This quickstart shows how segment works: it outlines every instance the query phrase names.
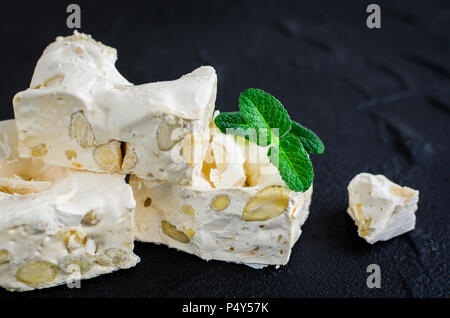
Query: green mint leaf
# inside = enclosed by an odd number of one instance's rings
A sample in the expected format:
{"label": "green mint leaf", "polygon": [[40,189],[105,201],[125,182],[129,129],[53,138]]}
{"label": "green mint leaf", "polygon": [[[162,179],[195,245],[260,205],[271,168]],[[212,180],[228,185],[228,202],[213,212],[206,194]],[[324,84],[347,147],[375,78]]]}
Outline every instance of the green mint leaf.
{"label": "green mint leaf", "polygon": [[246,129],[251,127],[247,124],[244,117],[243,117],[241,113],[237,112],[224,112],[226,113],[221,113],[217,115],[214,121],[215,125],[224,133],[226,133],[226,129],[229,128],[241,128]]}
{"label": "green mint leaf", "polygon": [[241,113],[237,112],[224,112],[226,113],[221,113],[215,118],[214,123],[223,133],[235,135],[243,137],[246,139],[255,143],[257,142],[256,139],[257,138],[255,130],[251,126],[246,123],[244,118]]}
{"label": "green mint leaf", "polygon": [[272,164],[278,167],[282,179],[289,188],[297,192],[304,192],[311,186],[314,176],[312,164],[308,155],[299,139],[292,135],[288,135],[279,141],[279,148],[273,147],[270,148],[267,154]]}
{"label": "green mint leaf", "polygon": [[306,151],[311,154],[322,154],[325,148],[320,138],[312,131],[296,122],[292,121],[291,128],[288,134],[297,137],[303,145]]}
{"label": "green mint leaf", "polygon": [[257,143],[264,146],[268,145],[272,142],[272,138],[271,128],[278,128],[278,135],[280,138],[286,134],[291,128],[291,121],[287,112],[281,103],[273,96],[259,89],[250,88],[241,93],[239,99],[239,106],[240,112],[248,125],[256,129],[258,134],[264,133],[267,135],[267,139],[259,137]]}

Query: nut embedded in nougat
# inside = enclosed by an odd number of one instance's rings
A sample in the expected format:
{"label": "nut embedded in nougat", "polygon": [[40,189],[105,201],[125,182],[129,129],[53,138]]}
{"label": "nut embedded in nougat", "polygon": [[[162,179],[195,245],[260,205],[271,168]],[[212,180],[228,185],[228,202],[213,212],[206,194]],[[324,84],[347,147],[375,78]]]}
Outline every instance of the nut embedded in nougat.
{"label": "nut embedded in nougat", "polygon": [[221,194],[214,197],[211,203],[211,208],[217,211],[222,211],[226,209],[229,205],[230,203],[230,199],[228,195]]}
{"label": "nut embedded in nougat", "polygon": [[77,153],[73,150],[66,150],[65,153],[66,156],[69,161],[73,160],[71,159],[76,159],[77,157]]}
{"label": "nut embedded in nougat", "polygon": [[97,146],[94,152],[94,158],[101,168],[107,171],[112,172],[117,172],[121,171],[122,162],[122,158],[121,143],[118,141],[111,141],[111,142]]}
{"label": "nut embedded in nougat", "polygon": [[188,228],[185,226],[183,226],[183,230],[186,235],[190,238],[192,239],[195,235],[196,233],[193,229],[189,228]]}
{"label": "nut embedded in nougat", "polygon": [[190,242],[190,238],[184,233],[178,230],[175,226],[168,222],[163,220],[162,222],[161,220],[161,226],[163,233],[172,238],[183,243],[188,243]]}
{"label": "nut embedded in nougat", "polygon": [[8,250],[4,249],[1,249],[0,252],[0,265],[8,263],[11,259],[11,256]]}
{"label": "nut embedded in nougat", "polygon": [[245,221],[263,221],[271,219],[280,215],[285,212],[287,207],[289,203],[289,192],[286,188],[279,186],[272,186],[264,189],[258,192],[246,205],[243,210],[242,219]]}
{"label": "nut embedded in nougat", "polygon": [[63,229],[58,232],[58,236],[64,243],[69,252],[70,252],[85,245],[87,240],[86,234],[83,232],[77,229]]}
{"label": "nut embedded in nougat", "polygon": [[362,211],[362,204],[360,204],[360,203],[355,205],[354,214],[355,212],[355,217],[358,221],[358,227],[359,225],[358,231],[359,235],[364,238],[368,235],[370,229],[370,225],[372,221],[372,218],[366,219]]}
{"label": "nut embedded in nougat", "polygon": [[148,196],[145,200],[143,205],[145,206],[143,207],[149,207],[152,203],[152,199],[149,197]]}
{"label": "nut embedded in nougat", "polygon": [[103,266],[114,266],[120,268],[127,268],[130,261],[129,253],[126,251],[122,249],[116,248],[110,248],[105,251],[105,253],[97,257],[96,260],[97,263]]}
{"label": "nut embedded in nougat", "polygon": [[129,144],[130,143],[125,143],[124,151],[125,153],[123,158],[122,169],[124,172],[129,171],[137,165],[138,160],[134,147]]}
{"label": "nut embedded in nougat", "polygon": [[45,155],[48,153],[48,149],[46,144],[40,144],[32,147],[30,147],[31,155],[33,157],[40,157]]}
{"label": "nut embedded in nougat", "polygon": [[33,261],[22,265],[18,268],[16,275],[16,279],[28,285],[36,288],[41,286],[46,283],[50,282],[54,280],[58,272],[58,267],[50,262],[42,261]]}
{"label": "nut embedded in nougat", "polygon": [[91,211],[87,213],[86,213],[81,221],[81,224],[85,226],[93,226],[99,223],[101,221],[97,218],[97,214],[94,212],[96,211]]}
{"label": "nut embedded in nougat", "polygon": [[83,149],[87,148],[95,144],[95,138],[93,130],[90,124],[85,117],[82,110],[79,111],[71,115],[70,130],[70,136],[76,140]]}
{"label": "nut embedded in nougat", "polygon": [[416,191],[410,188],[406,187],[402,187],[397,185],[393,185],[390,189],[390,193],[394,195],[395,196],[407,199],[409,199],[415,196],[416,195]]}
{"label": "nut embedded in nougat", "polygon": [[181,139],[182,137],[181,133],[176,134],[176,130],[181,128],[178,125],[165,122],[158,127],[156,138],[158,147],[163,151],[167,151],[173,148],[174,145],[178,143]]}
{"label": "nut embedded in nougat", "polygon": [[60,85],[64,80],[64,75],[59,74],[46,80],[43,84],[44,87],[55,87]]}
{"label": "nut embedded in nougat", "polygon": [[25,180],[20,177],[16,175],[17,176],[8,177],[4,178],[0,178],[0,191],[11,194],[19,194],[24,195],[32,193],[37,193],[48,189],[53,183],[49,181],[39,181]]}
{"label": "nut embedded in nougat", "polygon": [[191,205],[184,205],[181,207],[181,211],[186,215],[191,216],[189,217],[194,218],[195,215],[195,211]]}
{"label": "nut embedded in nougat", "polygon": [[77,256],[67,256],[61,259],[59,263],[60,268],[65,272],[71,274],[69,273],[79,272],[83,274],[89,271],[93,264],[93,262],[86,257],[85,257],[81,255]]}

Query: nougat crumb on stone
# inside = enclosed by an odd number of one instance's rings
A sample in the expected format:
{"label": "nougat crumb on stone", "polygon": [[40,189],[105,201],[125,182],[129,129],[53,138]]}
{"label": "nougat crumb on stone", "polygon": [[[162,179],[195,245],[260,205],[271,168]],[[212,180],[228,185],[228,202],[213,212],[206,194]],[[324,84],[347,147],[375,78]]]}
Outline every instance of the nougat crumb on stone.
{"label": "nougat crumb on stone", "polygon": [[385,241],[414,229],[416,220],[415,213],[418,207],[419,191],[407,187],[403,187],[391,181],[382,175],[374,175],[367,173],[360,173],[352,179],[348,186],[349,202],[349,206],[347,212],[352,218],[358,227],[358,232],[359,236],[365,239],[368,243],[372,244],[378,241]]}

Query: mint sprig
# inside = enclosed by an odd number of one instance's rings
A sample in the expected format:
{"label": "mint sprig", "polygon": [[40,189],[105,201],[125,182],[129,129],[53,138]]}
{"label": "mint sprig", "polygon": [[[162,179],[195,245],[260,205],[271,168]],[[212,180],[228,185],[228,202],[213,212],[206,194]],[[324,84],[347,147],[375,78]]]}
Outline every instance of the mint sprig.
{"label": "mint sprig", "polygon": [[278,169],[283,180],[289,188],[298,192],[304,192],[311,186],[314,176],[313,168],[308,154],[305,150],[301,142],[296,137],[289,135],[280,140],[280,144],[278,148],[274,147],[269,148],[268,155],[271,163],[278,167]]}
{"label": "mint sprig", "polygon": [[324,145],[318,136],[314,132],[307,128],[296,122],[292,121],[291,128],[288,135],[292,135],[298,138],[303,145],[306,151],[311,154],[322,154],[325,148]]}
{"label": "mint sprig", "polygon": [[240,94],[239,101],[239,108],[243,118],[251,127],[256,129],[258,133],[262,132],[266,132],[267,138],[267,143],[265,143],[263,138],[258,138],[258,145],[266,146],[270,144],[272,136],[271,131],[272,128],[278,128],[278,136],[283,136],[291,129],[291,121],[287,112],[284,108],[280,101],[273,96],[259,89],[247,89]]}
{"label": "mint sprig", "polygon": [[[299,192],[304,192],[311,186],[314,176],[312,164],[308,154],[320,154],[324,152],[324,145],[318,136],[307,128],[291,120],[286,110],[278,99],[262,90],[251,88],[241,92],[239,99],[239,112],[220,113],[215,119],[216,126],[224,133],[229,133],[244,137],[248,140],[262,146],[271,145],[267,154],[271,163],[277,167],[283,180],[290,189]],[[274,133],[273,129],[278,129],[278,134]]]}

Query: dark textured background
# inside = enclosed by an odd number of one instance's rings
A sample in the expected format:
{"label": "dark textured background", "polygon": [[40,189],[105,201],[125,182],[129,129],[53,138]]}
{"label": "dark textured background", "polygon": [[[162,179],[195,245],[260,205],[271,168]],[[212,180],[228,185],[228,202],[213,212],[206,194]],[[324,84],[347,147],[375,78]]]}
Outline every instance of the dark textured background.
{"label": "dark textured background", "polygon": [[[82,32],[93,34],[94,38],[118,49],[119,57],[117,67],[126,78],[137,84],[152,81],[174,79],[201,65],[214,65],[219,77],[217,108],[223,111],[236,110],[239,92],[248,87],[261,88],[277,96],[289,110],[291,117],[313,129],[326,144],[326,154],[313,157],[316,175],[311,212],[288,265],[278,269],[253,270],[245,266],[214,261],[206,262],[196,257],[161,246],[136,243],[136,253],[143,259],[137,267],[82,282],[82,288],[71,290],[64,286],[22,294],[0,291],[1,297],[82,296],[218,297],[449,297],[449,202],[450,46],[450,1],[376,1],[382,8],[382,30],[370,30],[365,26],[367,1],[187,1],[166,1],[125,1],[121,4],[82,2]],[[25,1],[10,1],[1,3],[0,36],[2,45],[0,52],[1,83],[0,87],[1,119],[13,118],[11,102],[13,95],[28,86],[36,62],[45,47],[58,35],[67,35],[71,32],[65,26],[67,2],[46,3]],[[401,184],[421,190],[416,229],[406,235],[371,246],[357,236],[355,225],[345,211],[347,206],[347,184],[354,175],[363,171],[381,173]],[[366,288],[366,266],[372,263],[380,264],[382,273],[382,289]]]}

